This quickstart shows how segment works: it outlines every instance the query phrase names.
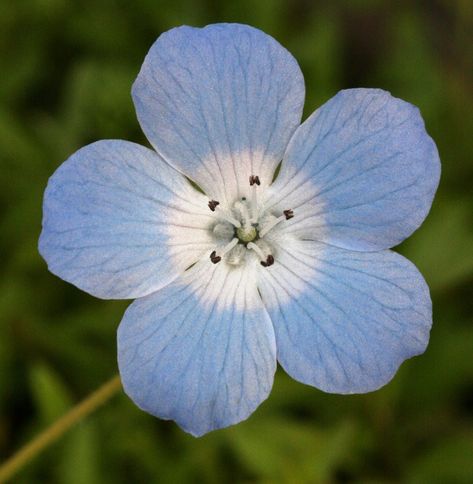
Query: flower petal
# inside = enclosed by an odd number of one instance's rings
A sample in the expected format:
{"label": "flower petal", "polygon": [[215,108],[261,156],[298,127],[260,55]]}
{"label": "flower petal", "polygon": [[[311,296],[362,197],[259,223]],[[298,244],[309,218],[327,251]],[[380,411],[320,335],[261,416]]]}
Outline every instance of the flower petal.
{"label": "flower petal", "polygon": [[303,238],[322,241],[347,249],[365,251],[384,249],[398,244],[418,228],[428,213],[439,181],[440,165],[436,146],[426,132],[422,118],[417,108],[381,90],[373,89],[353,89],[340,92],[309,117],[296,132],[288,148],[280,175],[272,187],[267,206],[276,210],[293,209],[295,216],[284,228]]}
{"label": "flower petal", "polygon": [[79,150],[60,166],[50,179],[45,194],[43,208],[43,228],[39,243],[39,250],[53,273],[93,295],[103,298],[132,298],[146,295],[164,286],[202,256],[212,246],[208,227],[212,220],[204,196],[191,187],[185,178],[165,163],[151,150],[127,141],[108,140],[94,143]]}
{"label": "flower petal", "polygon": [[388,382],[405,359],[424,352],[428,342],[431,319],[431,303],[427,285],[415,266],[398,254],[388,251],[368,253],[350,251],[311,241],[292,241],[289,252],[280,247],[273,269],[261,272],[260,291],[275,328],[279,362],[294,379],[332,393],[363,393],[377,389]]}
{"label": "flower petal", "polygon": [[231,425],[247,418],[268,395],[271,388],[276,367],[275,337],[271,322],[257,293],[255,275],[255,264],[230,270],[225,263],[214,265],[206,260],[198,263],[172,284],[154,294],[137,300],[128,308],[118,330],[118,357],[120,372],[125,391],[140,408],[160,418],[175,420],[185,431],[197,436],[213,430]]}
{"label": "flower petal", "polygon": [[304,99],[304,81],[298,65],[290,53],[271,37],[252,27],[236,24],[215,24],[203,28],[179,27],[162,34],[151,48],[143,64],[132,91],[139,121],[146,135],[157,151],[171,164],[197,182],[207,194],[223,203],[232,203],[236,197],[247,195],[249,175],[258,175],[263,185],[270,184],[276,166],[280,161],[292,134],[300,123]]}

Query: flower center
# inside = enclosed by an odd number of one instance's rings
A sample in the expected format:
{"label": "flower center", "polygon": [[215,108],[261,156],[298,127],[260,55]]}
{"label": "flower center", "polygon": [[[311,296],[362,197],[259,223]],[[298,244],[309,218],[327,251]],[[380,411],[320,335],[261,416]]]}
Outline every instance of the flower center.
{"label": "flower center", "polygon": [[251,225],[248,227],[243,226],[236,229],[236,235],[238,238],[240,242],[245,243],[251,242],[255,240],[257,238],[258,234],[257,230],[256,229],[253,225]]}
{"label": "flower center", "polygon": [[258,204],[257,189],[260,185],[259,176],[251,175],[248,180],[252,191],[250,202],[244,197],[236,201],[229,210],[222,209],[219,202],[211,199],[208,204],[209,209],[216,214],[218,220],[212,230],[218,246],[210,255],[211,260],[215,265],[223,260],[230,265],[242,265],[246,260],[252,250],[260,260],[261,265],[265,267],[271,266],[275,260],[274,250],[264,237],[281,222],[294,216],[293,210],[284,210],[279,217],[272,213],[262,211]]}

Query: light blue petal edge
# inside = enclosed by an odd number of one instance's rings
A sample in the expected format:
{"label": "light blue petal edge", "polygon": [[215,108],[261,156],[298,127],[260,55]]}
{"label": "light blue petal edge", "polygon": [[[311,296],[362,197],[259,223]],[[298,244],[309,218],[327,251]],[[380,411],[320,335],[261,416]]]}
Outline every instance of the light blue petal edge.
{"label": "light blue petal edge", "polygon": [[287,150],[279,177],[271,188],[273,195],[267,206],[282,209],[294,209],[295,217],[285,225],[286,232],[298,237],[321,241],[343,248],[362,251],[371,251],[389,248],[400,243],[419,227],[429,212],[439,182],[440,172],[440,161],[435,143],[427,133],[418,108],[379,89],[360,89],[342,90],[311,115],[296,131]]}
{"label": "light blue petal edge", "polygon": [[[183,176],[170,167],[153,151],[128,141],[114,140],[102,140],[81,148],[59,167],[49,180],[43,203],[43,226],[39,241],[39,251],[47,263],[50,271],[66,281],[95,296],[106,299],[132,298],[148,294],[167,284],[186,269],[183,264],[178,263],[170,256],[166,231],[173,223],[167,220],[168,213],[175,211],[182,213],[177,205],[181,200],[176,192],[189,190],[189,185]],[[197,199],[201,195],[192,189]],[[195,257],[200,254],[198,245]]]}
{"label": "light blue petal edge", "polygon": [[291,252],[280,252],[272,271],[262,272],[259,288],[275,328],[279,362],[292,378],[327,392],[340,394],[363,393],[376,390],[390,381],[403,361],[424,352],[428,343],[432,319],[431,301],[427,285],[416,267],[405,258],[391,251],[383,251],[370,253],[350,251],[314,242],[306,241],[291,245]]}
{"label": "light blue petal edge", "polygon": [[263,186],[270,184],[276,166],[281,160],[290,138],[300,123],[305,93],[303,76],[297,63],[290,53],[271,37],[253,27],[237,24],[215,24],[200,28],[182,26],[163,33],[152,46],[145,59],[132,90],[132,94],[141,127],[151,143],[164,159],[196,182],[208,195],[224,203],[230,203],[247,192],[249,175],[258,175]]}
{"label": "light blue petal edge", "polygon": [[[215,267],[208,261],[198,263],[183,276],[158,292],[137,300],[129,306],[118,329],[118,363],[125,392],[141,409],[159,418],[174,420],[185,431],[195,436],[200,436],[210,431],[228,426],[246,419],[270,393],[276,367],[276,352],[274,332],[270,319],[259,298],[254,281],[245,278],[241,270],[235,269],[230,272],[222,263]],[[210,301],[213,296],[218,295],[217,300]]]}

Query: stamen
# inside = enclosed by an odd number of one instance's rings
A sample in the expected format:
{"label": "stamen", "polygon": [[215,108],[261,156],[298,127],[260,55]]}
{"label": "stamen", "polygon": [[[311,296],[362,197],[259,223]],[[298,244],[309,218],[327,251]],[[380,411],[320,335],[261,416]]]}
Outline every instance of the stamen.
{"label": "stamen", "polygon": [[262,251],[255,243],[251,242],[250,241],[247,245],[247,248],[255,251],[255,252],[262,261],[265,261],[267,257]]}
{"label": "stamen", "polygon": [[208,202],[208,206],[212,212],[214,212],[216,208],[219,204],[221,202],[219,202],[215,200],[211,200]]}
{"label": "stamen", "polygon": [[251,188],[252,186],[251,195],[251,202],[250,206],[251,210],[251,223],[255,223],[257,220],[258,215],[257,212],[257,186],[260,186],[260,180],[258,176],[256,175],[252,175],[249,177],[249,181]]}
{"label": "stamen", "polygon": [[221,261],[222,257],[228,252],[232,249],[238,244],[238,240],[237,238],[233,238],[223,249],[219,251],[218,255],[217,256],[217,251],[215,250],[210,254],[210,258],[211,262],[215,264]]}
{"label": "stamen", "polygon": [[260,184],[260,180],[258,176],[254,175],[250,175],[249,180],[250,186],[253,186],[255,184],[259,186]]}
{"label": "stamen", "polygon": [[221,261],[221,257],[216,255],[216,251],[215,250],[210,254],[210,258],[211,262],[215,264]]}
{"label": "stamen", "polygon": [[287,220],[288,220],[294,217],[294,214],[292,210],[285,210],[281,216],[276,218],[276,217],[260,230],[259,233],[260,238],[264,237],[269,231],[273,229],[276,225],[282,221]]}
{"label": "stamen", "polygon": [[267,267],[272,265],[273,263],[274,265],[274,257],[272,255],[268,255],[266,261],[262,261],[260,262],[262,266]]}
{"label": "stamen", "polygon": [[274,258],[272,254],[267,254],[263,253],[269,251],[269,246],[261,240],[257,242],[259,244],[251,242],[247,244],[247,248],[255,251],[255,253],[259,256],[261,265],[265,267],[271,266],[274,262]]}

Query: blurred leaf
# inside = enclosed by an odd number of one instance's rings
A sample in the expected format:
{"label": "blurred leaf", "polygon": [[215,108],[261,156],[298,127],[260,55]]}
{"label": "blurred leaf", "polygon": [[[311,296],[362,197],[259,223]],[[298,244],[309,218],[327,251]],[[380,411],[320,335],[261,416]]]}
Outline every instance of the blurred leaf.
{"label": "blurred leaf", "polygon": [[473,431],[464,429],[457,435],[451,436],[433,446],[429,445],[420,456],[413,460],[408,469],[408,477],[406,482],[410,484],[421,484],[425,483],[434,484],[441,484],[445,483],[458,484],[468,484],[472,483],[473,469],[472,449],[473,445]]}
{"label": "blurred leaf", "polygon": [[99,469],[100,449],[97,440],[96,428],[93,420],[79,424],[71,433],[64,446],[63,457],[58,468],[58,482],[70,484],[102,484],[103,481],[100,475]]}
{"label": "blurred leaf", "polygon": [[341,82],[342,56],[340,41],[340,25],[337,21],[334,11],[317,11],[308,16],[306,28],[296,33],[290,47],[300,65],[304,75],[306,87],[306,102],[304,110],[304,117],[309,116],[313,111],[332,97],[342,88]]}
{"label": "blurred leaf", "polygon": [[336,468],[350,452],[353,448],[355,432],[353,424],[349,422],[342,422],[337,426],[325,430],[321,430],[282,418],[255,420],[244,426],[234,428],[231,433],[231,442],[243,463],[246,467],[256,475],[263,476],[268,479],[276,479],[280,482],[326,482]]}
{"label": "blurred leaf", "polygon": [[39,418],[43,426],[50,424],[66,412],[67,409],[70,408],[72,402],[70,397],[66,388],[57,376],[44,364],[38,363],[32,367],[30,381],[33,397]]}
{"label": "blurred leaf", "polygon": [[[76,484],[92,484],[101,482],[98,473],[98,447],[96,443],[96,437],[93,420],[79,424],[70,430],[60,441],[60,447],[54,450],[59,451],[62,456],[56,466],[59,483]],[[62,416],[73,406],[73,402],[66,387],[59,377],[46,364],[38,363],[31,369],[31,384],[33,396],[39,419],[43,427],[48,426]]]}
{"label": "blurred leaf", "polygon": [[247,23],[248,15],[251,14],[252,21],[251,25],[261,29],[271,35],[280,28],[280,24],[283,19],[284,4],[284,0],[261,0],[257,2],[250,0],[241,0],[237,2],[222,2],[222,20],[236,21],[242,23]]}
{"label": "blurred leaf", "polygon": [[394,95],[405,99],[419,106],[424,116],[428,119],[433,119],[438,113],[443,101],[443,93],[445,89],[440,71],[427,30],[427,27],[420,14],[414,8],[400,13],[393,18],[393,40],[390,46],[390,51],[386,57],[382,58],[381,68],[383,85],[392,90]]}
{"label": "blurred leaf", "polygon": [[[417,359],[406,381],[406,392],[405,397],[409,399],[408,402],[404,402],[410,414],[421,413],[443,405],[452,404],[456,394],[461,396],[464,392],[468,392],[473,381],[473,366],[465,355],[473,354],[473,342],[472,319],[464,328],[457,323],[451,324],[437,316],[433,326],[430,344],[425,355]],[[416,426],[416,420],[412,424]]]}
{"label": "blurred leaf", "polygon": [[137,73],[125,65],[105,65],[101,63],[92,62],[78,65],[71,74],[64,97],[63,122],[56,126],[56,135],[60,131],[68,137],[69,143],[78,145],[84,141],[90,141],[100,138],[118,137],[121,130],[126,127],[138,126],[134,112],[131,96],[131,85]]}
{"label": "blurred leaf", "polygon": [[407,257],[414,261],[423,274],[433,290],[439,290],[460,282],[473,275],[473,229],[472,208],[468,200],[439,198],[443,195],[440,193],[430,215],[419,231],[406,242],[403,252]]}

